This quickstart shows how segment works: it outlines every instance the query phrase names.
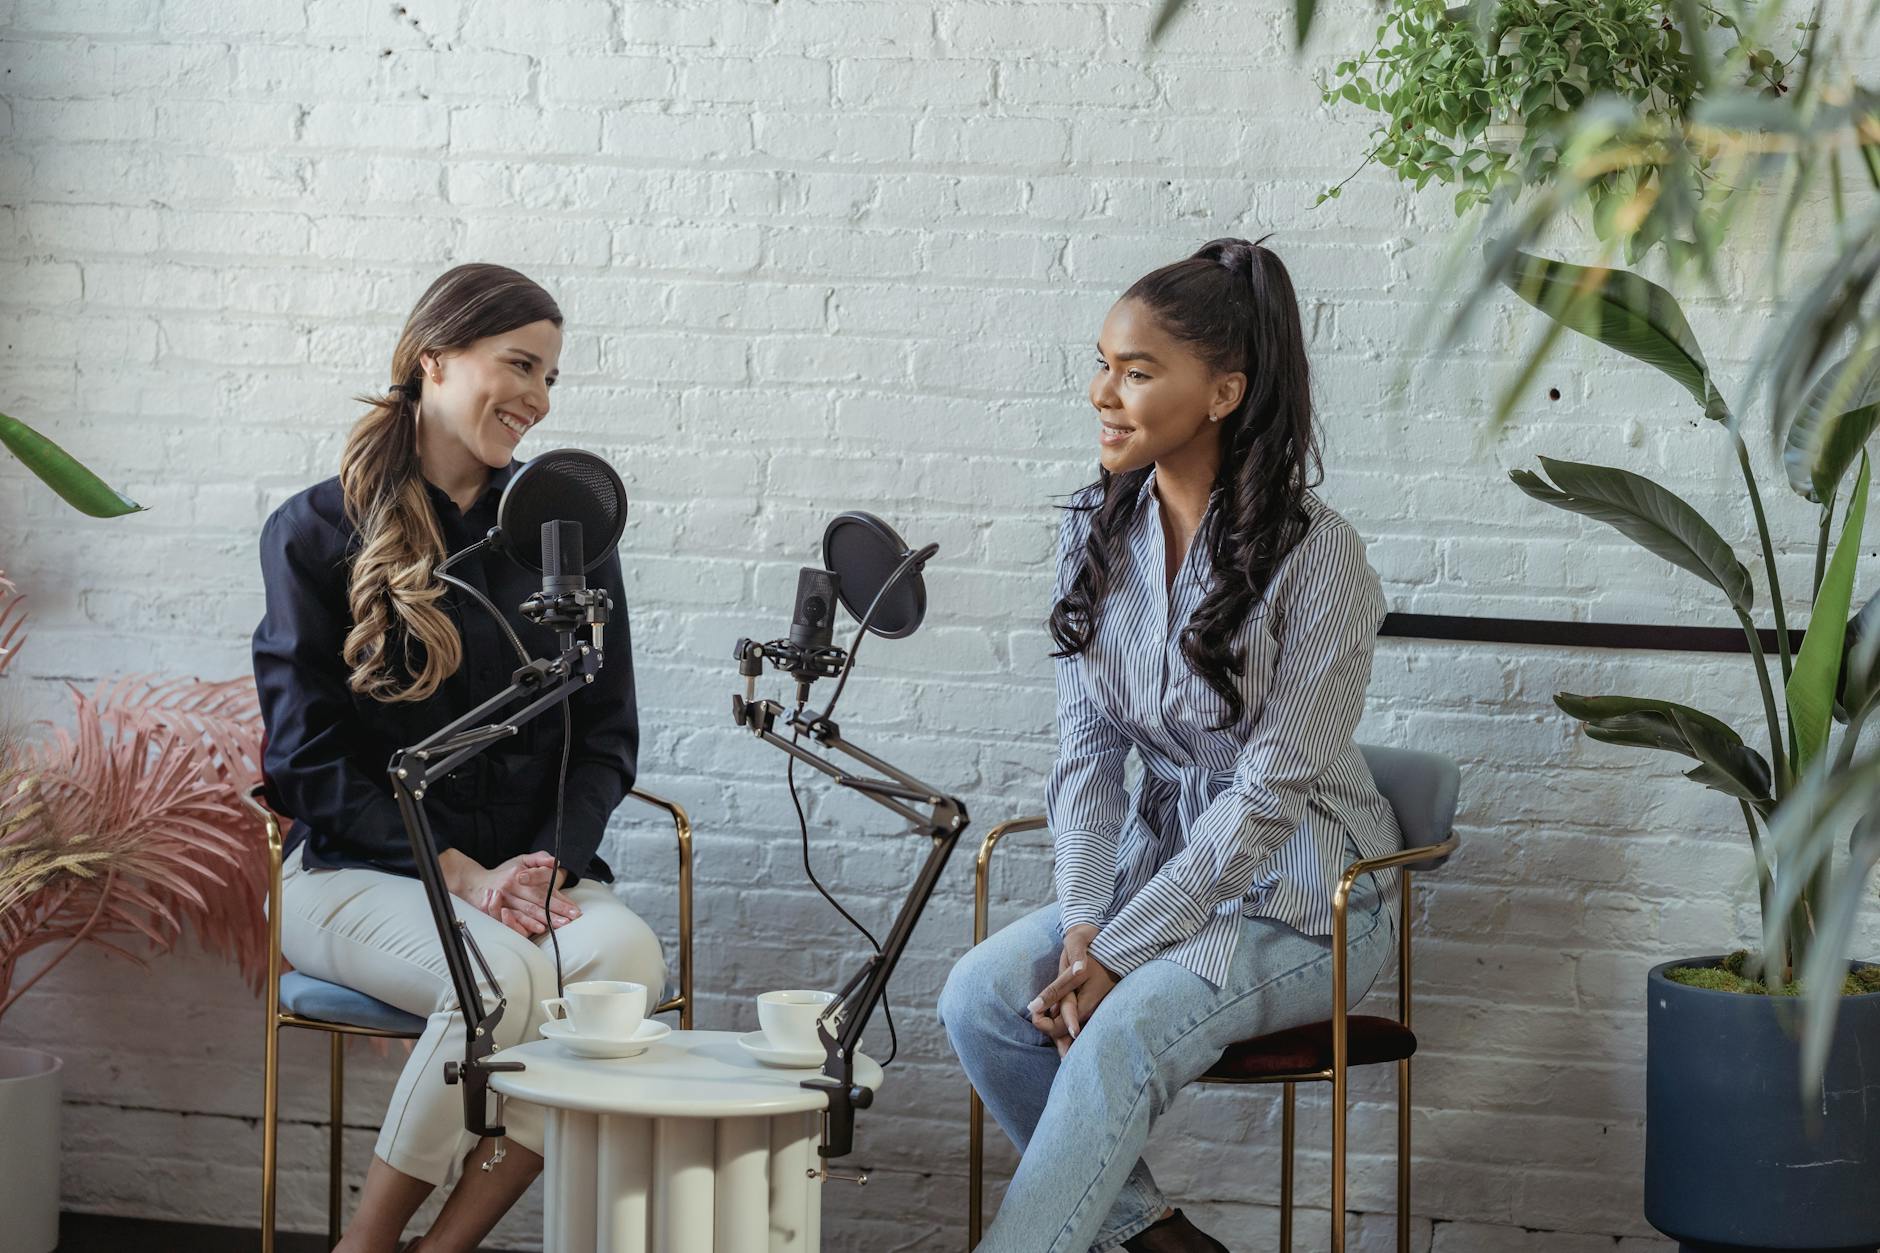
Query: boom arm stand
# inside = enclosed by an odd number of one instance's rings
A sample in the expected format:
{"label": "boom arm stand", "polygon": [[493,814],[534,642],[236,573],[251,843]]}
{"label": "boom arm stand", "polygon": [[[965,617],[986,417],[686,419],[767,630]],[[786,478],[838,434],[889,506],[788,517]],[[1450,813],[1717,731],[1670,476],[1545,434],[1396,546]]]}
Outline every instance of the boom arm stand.
{"label": "boom arm stand", "polygon": [[854,1110],[871,1106],[874,1090],[854,1081],[854,1061],[862,1030],[883,996],[894,970],[954,848],[970,821],[963,803],[843,739],[836,722],[792,712],[784,724],[827,749],[848,756],[881,778],[860,777],[775,731],[784,709],[777,701],[754,699],[755,680],[766,658],[786,669],[788,646],[781,642],[776,646],[741,639],[735,652],[747,684],[747,695],[733,697],[733,719],[768,744],[897,814],[931,842],[930,851],[878,954],[871,955],[840,990],[817,1024],[826,1056],[821,1078],[805,1081],[802,1086],[828,1093],[829,1107],[819,1154],[827,1160],[847,1156],[853,1149]]}
{"label": "boom arm stand", "polygon": [[[490,1073],[524,1070],[524,1063],[488,1060],[507,1001],[466,925],[456,916],[442,872],[436,838],[422,803],[430,787],[464,762],[566,700],[594,680],[603,663],[601,631],[611,606],[604,590],[573,592],[548,603],[534,596],[522,611],[534,620],[558,629],[562,651],[558,658],[532,660],[515,671],[507,688],[414,746],[397,751],[387,769],[465,1023],[466,1038],[464,1060],[445,1062],[445,1082],[463,1084],[464,1127],[479,1137],[502,1138],[505,1127],[488,1121],[487,1094]],[[494,1006],[486,1009],[471,967],[471,959],[494,994]],[[577,610],[579,619],[590,623],[590,641],[576,640]],[[525,700],[526,704],[501,721],[499,712]]]}

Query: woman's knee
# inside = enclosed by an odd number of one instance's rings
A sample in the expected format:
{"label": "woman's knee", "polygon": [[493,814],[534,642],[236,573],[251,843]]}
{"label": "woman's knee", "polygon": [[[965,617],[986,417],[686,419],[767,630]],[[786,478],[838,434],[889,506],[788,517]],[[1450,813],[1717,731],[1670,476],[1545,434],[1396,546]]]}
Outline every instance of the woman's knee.
{"label": "woman's knee", "polygon": [[1001,932],[964,953],[955,963],[943,986],[937,1007],[941,1022],[950,1033],[982,1027],[1000,1013],[1015,1014],[1043,985],[1034,971],[1039,963],[1035,944],[1027,942],[1028,938]]}
{"label": "woman's knee", "polygon": [[616,902],[586,908],[581,921],[587,925],[569,939],[578,939],[579,953],[569,954],[571,968],[579,969],[583,978],[618,980],[637,982],[646,986],[650,1000],[656,1000],[663,992],[668,972],[662,945],[657,935],[645,921],[621,904]]}

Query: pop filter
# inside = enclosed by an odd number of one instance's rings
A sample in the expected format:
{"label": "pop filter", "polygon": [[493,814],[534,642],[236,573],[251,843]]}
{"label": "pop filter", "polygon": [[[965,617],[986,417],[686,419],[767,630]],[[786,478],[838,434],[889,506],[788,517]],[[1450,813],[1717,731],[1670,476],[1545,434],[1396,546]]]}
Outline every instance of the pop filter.
{"label": "pop filter", "polygon": [[564,520],[581,524],[582,574],[594,569],[612,554],[624,529],[628,508],[627,494],[621,479],[605,460],[579,449],[555,449],[531,458],[509,481],[499,502],[496,545],[511,559],[533,572],[544,571],[541,532],[544,523]]}
{"label": "pop filter", "polygon": [[[892,527],[879,518],[864,512],[847,512],[833,519],[826,529],[823,539],[824,566],[839,577],[838,597],[851,616],[860,622],[888,580],[912,553]],[[912,634],[923,621],[927,597],[918,563],[883,597],[867,627],[870,631],[885,638],[898,639]]]}

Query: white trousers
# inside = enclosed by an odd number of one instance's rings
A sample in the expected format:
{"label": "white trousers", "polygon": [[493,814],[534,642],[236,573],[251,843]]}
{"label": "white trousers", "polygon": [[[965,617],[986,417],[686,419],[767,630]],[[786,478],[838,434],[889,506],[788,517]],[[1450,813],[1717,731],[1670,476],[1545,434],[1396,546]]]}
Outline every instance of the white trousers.
{"label": "white trousers", "polygon": [[[461,1091],[444,1083],[443,1062],[463,1056],[464,1026],[439,939],[420,880],[370,869],[314,869],[303,867],[299,849],[283,865],[282,951],[295,968],[311,976],[349,987],[428,1020],[399,1079],[377,1141],[376,1155],[401,1172],[437,1186],[444,1184],[475,1142],[463,1128]],[[648,987],[649,1011],[665,985],[666,967],[658,937],[603,884],[584,878],[566,893],[582,914],[557,931],[565,983],[586,979],[633,980]],[[494,1039],[499,1049],[539,1037],[540,1001],[557,995],[555,960],[547,934],[528,939],[453,896],[457,916],[465,921],[508,1002]],[[513,1141],[539,1154],[543,1152],[543,1117],[539,1106],[508,1099],[500,1118]],[[496,1003],[473,958],[473,971],[488,1008]]]}

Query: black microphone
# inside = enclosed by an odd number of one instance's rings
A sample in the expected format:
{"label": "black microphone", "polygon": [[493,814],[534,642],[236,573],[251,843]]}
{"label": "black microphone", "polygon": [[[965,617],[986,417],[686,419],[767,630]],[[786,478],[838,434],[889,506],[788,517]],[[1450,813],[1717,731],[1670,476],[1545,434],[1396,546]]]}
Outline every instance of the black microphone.
{"label": "black microphone", "polygon": [[838,599],[839,577],[829,570],[804,566],[800,571],[789,641],[804,649],[827,647],[833,643],[834,614]]}
{"label": "black microphone", "polygon": [[543,581],[543,595],[551,600],[565,593],[585,590],[587,586],[584,570],[583,531],[580,521],[553,520],[542,523],[540,529]]}

